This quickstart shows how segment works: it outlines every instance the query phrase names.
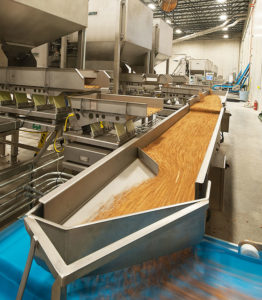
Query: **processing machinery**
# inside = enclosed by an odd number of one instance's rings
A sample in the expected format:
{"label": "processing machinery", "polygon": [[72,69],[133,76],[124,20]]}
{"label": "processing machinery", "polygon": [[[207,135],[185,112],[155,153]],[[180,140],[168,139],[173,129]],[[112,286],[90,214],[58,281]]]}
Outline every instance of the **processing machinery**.
{"label": "processing machinery", "polygon": [[[55,191],[50,193],[39,200],[39,205],[29,212],[25,220],[26,227],[31,237],[31,247],[18,295],[20,300],[34,255],[42,266],[47,267],[55,279],[52,290],[53,299],[66,298],[66,286],[71,282],[87,274],[99,274],[111,271],[138,263],[188,247],[201,241],[204,233],[205,214],[208,206],[211,190],[208,174],[217,159],[221,128],[225,109],[221,109],[219,116],[200,170],[195,183],[195,200],[188,202],[98,221],[85,221],[91,213],[102,207],[112,198],[114,194],[136,185],[140,182],[158,174],[158,164],[141,149],[161,135],[177,122],[187,116],[191,107],[187,104],[156,125],[145,134],[136,137],[79,174]],[[219,168],[225,168],[225,158]]]}
{"label": "processing machinery", "polygon": [[[115,45],[115,33],[118,26],[124,20],[126,25],[121,27],[121,60],[135,66],[143,65],[145,58],[152,47],[152,26],[149,24],[153,22],[152,12],[139,1],[111,1],[110,7],[103,1],[90,1],[89,28],[85,28],[87,21],[87,2],[82,0],[72,8],[69,2],[63,3],[66,15],[62,21],[58,3],[37,4],[30,2],[27,6],[23,6],[23,1],[5,1],[4,4],[9,13],[2,19],[6,21],[10,18],[17,5],[24,11],[17,20],[17,27],[21,22],[21,32],[12,35],[6,26],[1,27],[1,38],[4,42],[2,46],[8,59],[9,67],[0,69],[0,113],[5,116],[1,123],[1,134],[3,143],[8,143],[5,137],[12,134],[12,162],[16,162],[18,139],[17,133],[20,127],[32,129],[45,133],[48,137],[42,149],[33,149],[39,154],[33,159],[35,163],[45,150],[61,136],[65,122],[72,124],[70,132],[65,132],[65,137],[76,143],[71,131],[88,131],[91,135],[90,144],[85,147],[95,147],[99,136],[105,131],[109,131],[114,127],[116,140],[111,141],[110,151],[123,142],[134,136],[133,118],[138,117],[146,117],[147,101],[154,101],[146,98],[140,103],[128,103],[131,102],[138,102],[139,97],[125,100],[125,96],[120,97],[106,95],[112,78],[108,72],[84,70],[80,68],[64,69],[40,68],[28,68],[29,62],[20,60],[19,67],[12,67],[15,58],[10,54],[13,48],[21,44],[26,45],[25,57],[29,56],[29,50],[36,46],[77,30],[78,54],[74,65],[84,67],[86,60],[88,68],[107,69],[105,62],[120,62],[120,58],[114,59]],[[30,13],[39,16],[39,26],[29,34],[25,34],[31,21],[26,18]],[[82,99],[80,109],[76,97],[80,94],[89,94],[97,91],[97,99]],[[85,7],[79,16],[75,16],[75,10],[76,6]],[[106,17],[108,21],[108,32],[105,32],[103,21]],[[52,31],[52,36],[41,35],[42,31]],[[115,16],[115,11],[119,7],[119,24]],[[60,24],[53,31],[49,28],[53,23]],[[108,146],[101,150],[104,154],[108,152]],[[69,144],[67,142],[65,155],[68,155]],[[123,117],[128,125],[123,129]],[[157,107],[162,108],[161,98]],[[135,114],[133,109],[134,105],[138,107]],[[86,42],[89,50],[85,53]],[[20,147],[30,148],[19,143]],[[86,118],[87,114],[95,118]],[[74,98],[67,98],[74,93]],[[149,31],[142,32],[142,28]],[[86,107],[89,100],[90,107]],[[115,111],[116,107],[123,107]],[[57,17],[52,17],[53,12]],[[21,41],[21,33],[24,37]],[[103,128],[99,128],[100,122]],[[30,62],[34,61],[31,56]],[[78,136],[82,141],[85,139]],[[116,76],[114,82],[118,81]],[[143,36],[148,36],[147,40]],[[106,143],[105,140],[102,149]]]}
{"label": "processing machinery", "polygon": [[[85,0],[78,0],[73,3],[69,0],[63,1],[53,1],[49,0],[42,2],[30,0],[2,0],[1,5],[0,18],[1,22],[0,31],[1,50],[5,54],[8,60],[7,62],[9,66],[27,66],[36,67],[36,62],[31,52],[31,49],[44,43],[51,42],[60,37],[76,31],[83,31],[87,25],[88,7],[88,2]],[[60,9],[63,4],[63,10]],[[80,6],[82,9],[78,10]]]}
{"label": "processing machinery", "polygon": [[73,114],[69,119],[70,129],[66,132],[63,135],[67,142],[65,146],[64,157],[65,157],[64,166],[78,171],[83,170],[86,166],[90,166],[132,138],[136,135],[136,127],[135,122],[147,118],[153,119],[154,115],[163,109],[163,99],[157,99],[148,97],[121,95],[98,93],[87,95],[78,95],[69,97]]}
{"label": "processing machinery", "polygon": [[[36,60],[30,51],[35,47],[76,31],[81,32],[87,27],[88,5],[87,0],[79,0],[72,5],[72,1],[49,1],[41,2],[17,0],[1,0],[0,23],[1,57],[6,57],[6,66],[0,69],[0,102],[1,124],[1,154],[5,155],[5,143],[11,144],[11,163],[16,164],[17,160],[18,146],[38,153],[34,159],[35,163],[47,148],[51,144],[70,110],[63,93],[75,91],[88,91],[88,85],[95,82],[99,72],[87,72],[87,75],[77,69],[64,71],[51,69],[36,69]],[[43,148],[41,149],[19,143],[19,130],[22,126],[42,133]],[[81,52],[83,48],[79,47],[78,59],[82,57]],[[11,142],[6,140],[7,135],[13,136]],[[68,85],[68,81],[72,82],[71,90]],[[84,7],[78,14],[79,7]],[[92,90],[98,87],[93,85]],[[63,4],[64,10],[60,9]],[[5,173],[5,177],[9,176]]]}
{"label": "processing machinery", "polygon": [[[88,93],[99,90],[103,87],[105,88],[109,86],[109,80],[108,75],[104,72],[73,69],[57,69],[6,67],[6,68],[0,68],[0,113],[2,114],[1,133],[4,137],[9,135],[13,136],[12,140],[13,146],[29,149],[27,145],[19,144],[19,128],[23,128],[32,129],[46,134],[45,139],[46,141],[42,149],[34,149],[38,154],[34,159],[35,163],[53,142],[56,135],[60,135],[66,118],[71,110],[66,94],[79,93]],[[17,149],[12,155],[12,161],[14,165],[17,160]],[[7,140],[1,140],[5,143]]]}
{"label": "processing machinery", "polygon": [[[114,0],[109,2],[105,0],[93,0],[89,2],[89,11],[88,28],[86,31],[86,45],[88,49],[85,56],[86,60],[86,67],[92,69],[109,70],[114,72],[114,87],[113,92],[118,94],[119,84],[119,78],[120,68],[124,68],[128,65],[138,72],[144,72],[145,65],[149,69],[150,57],[150,51],[152,50],[153,12],[139,0],[131,1],[120,1]],[[76,57],[68,57],[68,66],[75,66],[76,62]],[[69,43],[73,44],[77,42],[77,34],[74,34],[69,37]]]}
{"label": "processing machinery", "polygon": [[[52,299],[66,298],[68,284],[88,274],[99,274],[132,265],[194,245],[201,241],[204,233],[205,215],[212,192],[209,173],[212,168],[225,169],[225,158],[217,159],[221,131],[227,131],[222,126],[228,126],[224,106],[220,113],[202,165],[195,183],[196,188],[195,200],[189,202],[94,222],[86,222],[88,215],[104,205],[113,197],[112,191],[123,193],[125,189],[157,175],[159,171],[158,164],[141,149],[161,135],[190,112],[190,106],[200,100],[199,89],[186,90],[175,86],[175,82],[184,83],[184,79],[152,74],[148,72],[151,62],[149,53],[152,49],[152,32],[144,23],[150,24],[153,14],[138,1],[121,1],[118,8],[117,1],[110,1],[111,12],[105,17],[95,5],[99,2],[102,8],[109,4],[101,1],[90,1],[90,26],[86,33],[82,32],[83,43],[87,40],[88,50],[85,56],[88,68],[114,69],[114,91],[118,93],[119,83],[124,85],[126,95],[109,94],[102,88],[107,88],[111,79],[110,72],[75,69],[66,70],[13,68],[3,69],[1,88],[1,112],[5,115],[0,124],[0,128],[4,128],[9,132],[22,126],[38,130],[53,129],[52,140],[61,131],[66,141],[64,147],[65,167],[82,172],[39,200],[39,204],[28,213],[25,219],[26,228],[31,237],[31,247],[18,294],[18,300],[22,297],[33,258],[42,266],[50,271],[55,279],[52,290]],[[146,133],[135,135],[135,123],[140,119],[150,118],[163,108],[164,97],[167,104],[172,105],[168,100],[177,98],[180,102],[177,112],[171,109],[158,124],[152,124]],[[110,32],[110,40],[105,40],[105,36],[96,40],[97,33],[92,26],[99,26],[104,30],[97,31],[102,35],[108,33],[102,21],[97,22],[98,18],[109,19],[112,26],[107,28]],[[112,14],[119,8],[120,19],[126,21],[125,32],[122,27],[117,31],[118,24]],[[124,70],[125,63],[140,73],[119,73],[120,64]],[[166,59],[165,55],[161,57],[161,51],[156,51],[153,57],[155,61]],[[144,20],[133,17],[142,11]],[[210,91],[200,89],[204,96]],[[160,21],[155,28],[162,26]],[[224,100],[227,96],[222,92]]]}
{"label": "processing machinery", "polygon": [[[109,153],[113,149],[134,136],[134,129],[133,120],[138,117],[146,117],[148,104],[146,98],[139,102],[139,98],[129,98],[106,95],[111,79],[109,73],[102,71],[85,70],[85,63],[86,31],[88,12],[88,0],[79,0],[72,5],[71,1],[45,1],[45,3],[37,3],[30,1],[16,0],[18,1],[4,0],[1,4],[0,20],[1,56],[6,55],[8,67],[0,68],[0,122],[1,154],[5,155],[5,144],[11,144],[11,161],[12,167],[1,173],[1,179],[5,180],[17,173],[33,168],[51,144],[54,144],[55,152],[62,152],[63,148],[57,149],[57,143],[63,141],[60,137],[64,130],[67,138],[64,155],[68,158],[69,149],[74,149],[72,143],[75,137],[72,131],[77,128],[83,134],[90,129],[89,143],[83,151],[90,150],[93,154],[97,149],[92,148],[101,135],[115,129],[113,143],[107,143],[110,147],[100,148],[100,153]],[[125,31],[123,59],[130,58],[130,63],[139,64],[152,46],[152,26],[145,26],[147,21],[152,21],[152,12],[138,1],[129,1],[129,3],[120,3],[116,1],[112,4],[115,8],[119,3],[119,13],[127,18],[129,25]],[[35,47],[77,31],[78,51],[74,68],[68,69],[36,68],[36,61],[30,50]],[[19,131],[21,127],[41,133],[41,146],[35,147],[19,143]],[[136,33],[131,30],[137,18],[126,13],[135,10],[140,10],[140,27],[150,28],[150,38],[147,40],[143,38],[138,27]],[[18,147],[33,151],[35,155],[29,162],[17,164]],[[112,33],[111,40],[107,45],[108,53],[114,51],[114,32],[118,25],[117,21],[112,19],[115,12],[110,11],[112,25],[109,29]],[[142,20],[141,15],[146,12],[147,20]],[[87,95],[96,92],[97,99]],[[90,29],[88,35],[93,42],[91,33],[94,28]],[[97,46],[95,43],[92,52],[96,53]],[[156,106],[162,108],[161,99]],[[88,159],[83,154],[79,158]],[[66,130],[69,123],[71,131]],[[86,136],[80,136],[81,142]],[[5,137],[11,136],[11,141]],[[86,107],[89,100],[90,107]],[[75,96],[69,99],[70,94]],[[64,6],[61,12],[60,6]],[[78,101],[81,101],[80,109]],[[94,119],[90,118],[93,113]],[[133,36],[137,38],[134,42]],[[91,48],[88,55],[92,53]],[[96,63],[95,68],[99,68]],[[90,161],[86,164],[90,166]]]}

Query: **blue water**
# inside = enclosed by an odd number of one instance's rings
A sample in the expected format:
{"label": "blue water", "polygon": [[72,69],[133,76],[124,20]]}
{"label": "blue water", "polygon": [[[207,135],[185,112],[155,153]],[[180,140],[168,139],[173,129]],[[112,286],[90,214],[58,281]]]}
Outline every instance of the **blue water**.
{"label": "blue water", "polygon": [[[67,291],[69,300],[82,299],[186,299],[192,296],[201,299],[218,299],[222,296],[227,299],[243,299],[247,296],[256,299],[262,299],[262,261],[242,256],[237,253],[237,249],[234,245],[205,236],[202,242],[182,256],[171,256],[165,259],[143,264],[142,267],[129,268],[98,276],[91,276],[80,279],[68,286]],[[25,229],[21,219],[0,233],[0,300],[10,300],[15,299],[26,261],[30,245],[30,238]],[[39,266],[34,261],[31,269],[23,299],[29,300],[34,299],[50,299],[52,285],[54,280],[51,274]]]}

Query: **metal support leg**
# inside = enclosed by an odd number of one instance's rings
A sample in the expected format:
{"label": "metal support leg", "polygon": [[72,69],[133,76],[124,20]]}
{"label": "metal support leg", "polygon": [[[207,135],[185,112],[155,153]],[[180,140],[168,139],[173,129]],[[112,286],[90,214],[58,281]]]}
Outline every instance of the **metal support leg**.
{"label": "metal support leg", "polygon": [[115,38],[114,57],[114,82],[113,93],[118,94],[119,92],[119,75],[120,69],[121,49],[121,33],[122,27],[121,29],[123,12],[123,7],[125,4],[125,3],[121,1],[119,5],[119,8],[116,15],[117,21],[118,26],[116,26]]}
{"label": "metal support leg", "polygon": [[152,126],[153,122],[153,115],[152,115],[148,117],[148,125],[151,126]]}
{"label": "metal support leg", "polygon": [[166,61],[166,74],[169,74],[169,71],[170,61],[168,58]]}
{"label": "metal support leg", "polygon": [[67,298],[67,288],[66,286],[64,287],[61,286],[61,282],[59,278],[57,279],[56,279],[52,287],[51,298],[51,300],[66,300]]}
{"label": "metal support leg", "polygon": [[80,69],[85,69],[86,55],[86,29],[84,29],[78,32],[78,46],[77,63],[77,67]]}
{"label": "metal support leg", "polygon": [[155,56],[155,52],[152,50],[150,53],[150,64],[149,73],[152,74],[154,73]]}
{"label": "metal support leg", "polygon": [[150,69],[150,51],[148,51],[145,56],[145,64],[144,69],[145,67],[144,71],[147,75],[148,74]]}
{"label": "metal support leg", "polygon": [[60,64],[60,68],[66,68],[67,62],[67,36],[65,36],[61,38],[61,49],[60,51],[61,55]]}
{"label": "metal support leg", "polygon": [[53,142],[57,133],[56,131],[52,131],[52,132],[47,139],[44,145],[38,153],[33,160],[33,164],[37,163],[41,157],[47,149]]}
{"label": "metal support leg", "polygon": [[17,295],[16,300],[21,300],[23,296],[27,281],[30,271],[34,255],[37,243],[37,241],[34,236],[33,238],[32,236],[31,242],[30,249],[27,260],[26,264],[22,277],[18,291]]}
{"label": "metal support leg", "polygon": [[1,137],[0,148],[0,157],[5,157],[6,153],[6,146],[4,142],[6,140],[6,136],[2,136],[4,137]]}
{"label": "metal support leg", "polygon": [[12,133],[11,142],[12,142],[11,147],[11,165],[13,165],[17,163],[18,150],[19,136],[19,131],[17,130]]}

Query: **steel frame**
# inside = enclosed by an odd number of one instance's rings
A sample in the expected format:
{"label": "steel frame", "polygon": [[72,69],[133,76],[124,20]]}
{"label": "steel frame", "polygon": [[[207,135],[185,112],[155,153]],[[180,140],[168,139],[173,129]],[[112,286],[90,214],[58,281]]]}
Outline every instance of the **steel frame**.
{"label": "steel frame", "polygon": [[[159,0],[141,0],[144,4],[154,3],[156,6],[156,10],[154,10],[154,17],[157,18],[170,19],[174,28],[175,29],[182,29],[182,34],[177,34],[174,29],[174,39],[210,28],[220,25],[224,22],[218,18],[223,14],[227,15],[228,19],[232,18],[232,22],[241,16],[247,16],[250,0],[242,0],[238,1],[234,0],[228,0],[224,3],[220,3],[215,0],[179,0],[176,9],[172,12],[169,13],[163,12],[158,4]],[[230,38],[237,38],[241,37],[244,26],[244,20],[235,26],[228,29],[227,33]],[[200,37],[200,39],[221,39],[225,33],[224,31],[219,31]]]}

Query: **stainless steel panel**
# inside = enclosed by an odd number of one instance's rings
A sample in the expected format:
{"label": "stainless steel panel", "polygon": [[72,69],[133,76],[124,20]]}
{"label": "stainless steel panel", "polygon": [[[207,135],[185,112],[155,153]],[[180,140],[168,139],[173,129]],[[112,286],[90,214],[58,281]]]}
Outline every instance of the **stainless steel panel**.
{"label": "stainless steel panel", "polygon": [[73,143],[70,143],[64,146],[64,157],[65,161],[68,161],[77,163],[88,166],[93,165],[93,164],[107,155],[111,152],[110,150],[106,150],[101,148]]}
{"label": "stainless steel panel", "polygon": [[[160,123],[153,129],[142,136],[133,139],[114,151],[106,157],[76,176],[62,187],[64,188],[57,187],[56,193],[50,192],[47,198],[46,196],[40,199],[40,202],[44,204],[44,216],[46,219],[54,221],[58,223],[67,218],[69,213],[81,206],[88,201],[88,199],[96,193],[131,163],[137,155],[136,151],[136,147],[143,148],[154,140],[180,119],[187,113],[189,112],[189,107],[187,104],[186,106],[172,114],[172,115]],[[77,198],[73,203],[71,200],[72,194],[79,193]],[[87,192],[83,193],[80,192],[83,188]],[[57,210],[58,205],[61,209]]]}
{"label": "stainless steel panel", "polygon": [[173,32],[173,28],[166,23],[166,22],[161,19],[157,18],[154,18],[153,21],[154,28],[153,35],[153,48],[157,54],[155,59],[155,63],[160,63],[161,61],[166,59],[172,56],[172,50]]}
{"label": "stainless steel panel", "polygon": [[145,103],[150,107],[158,108],[162,109],[163,107],[163,98],[155,98],[151,97],[135,96],[123,95],[105,94],[101,94],[101,99],[114,100],[125,102],[134,103]]}
{"label": "stainless steel panel", "polygon": [[177,94],[194,95],[198,95],[200,92],[200,90],[198,89],[189,88],[167,87],[162,87],[161,91],[165,93]]}
{"label": "stainless steel panel", "polygon": [[86,111],[99,112],[131,116],[146,117],[147,115],[147,104],[141,103],[131,103],[119,101],[106,100],[98,99],[90,99],[82,97],[75,97],[71,96],[70,98],[71,102],[71,107],[74,109],[79,109],[84,112]]}
{"label": "stainless steel panel", "polygon": [[[58,223],[62,223],[85,203],[94,195],[106,184],[109,182],[131,163],[137,156],[137,148],[130,148],[122,152],[118,148],[107,156],[91,166],[86,170],[77,175],[70,181],[69,185],[64,186],[62,190],[58,190],[56,195],[52,193],[47,197],[41,198],[41,203],[44,204],[44,217],[45,219],[54,221]],[[73,195],[78,195],[73,201],[72,200]],[[124,145],[130,144],[128,143]],[[56,208],[60,207],[60,209]]]}
{"label": "stainless steel panel", "polygon": [[210,196],[210,207],[213,211],[213,209],[222,211],[224,207],[224,185],[225,179],[226,161],[226,157],[223,153],[219,152],[217,152],[212,163],[212,165],[209,173],[208,180],[212,181],[212,188]]}
{"label": "stainless steel panel", "polygon": [[8,118],[7,118],[0,116],[0,133],[14,130],[19,129],[22,123],[22,122],[18,121],[20,120],[15,120]]}
{"label": "stainless steel panel", "polygon": [[[56,279],[54,290],[64,287],[71,282],[85,275],[92,273],[99,273],[121,268],[173,252],[198,243],[202,238],[204,233],[205,213],[208,203],[210,187],[208,187],[206,199],[192,203],[186,207],[181,207],[177,210],[176,206],[169,207],[167,215],[161,213],[161,209],[155,210],[156,215],[152,214],[149,216],[144,215],[140,222],[134,222],[135,215],[127,216],[128,225],[132,222],[130,226],[117,226],[117,222],[124,221],[124,217],[119,219],[111,220],[106,221],[109,228],[101,230],[101,222],[95,223],[92,231],[88,224],[76,228],[66,229],[60,226],[42,220],[32,215],[25,219],[26,228],[32,237],[37,239],[38,243],[35,253],[38,262],[45,267],[47,266]],[[117,236],[122,235],[124,230],[124,235],[121,239]],[[149,225],[145,224],[140,225],[143,222],[148,222]],[[80,243],[80,247],[77,247],[76,243]],[[149,214],[153,211],[149,211],[144,214]],[[90,240],[90,235],[95,237]],[[87,241],[92,241],[93,245]],[[111,221],[116,224],[110,224]],[[82,247],[83,241],[86,241]],[[86,240],[87,233],[89,236]]]}
{"label": "stainless steel panel", "polygon": [[30,47],[38,46],[47,42],[51,42],[60,37],[79,30],[87,26],[88,10],[88,0],[76,0],[72,2],[71,0],[58,0],[54,1],[50,0],[41,1],[25,0],[1,0],[0,21],[0,40],[5,42],[26,45]]}
{"label": "stainless steel panel", "polygon": [[66,161],[63,161],[62,164],[65,169],[67,169],[72,170],[77,172],[81,172],[87,168],[86,166],[81,165]]}
{"label": "stainless steel panel", "polygon": [[211,139],[206,153],[202,164],[196,180],[195,189],[195,198],[198,199],[202,198],[205,193],[206,188],[207,186],[208,176],[208,172],[210,168],[211,162],[219,148],[220,144],[220,135],[222,119],[224,114],[224,108],[222,108],[221,112],[220,112],[218,120]]}
{"label": "stainless steel panel", "polygon": [[135,0],[127,0],[126,3],[125,19],[125,23],[123,23],[124,27],[124,41],[128,42],[131,44],[139,46],[148,50],[152,50],[152,34],[153,14],[152,10],[139,1]]}
{"label": "stainless steel panel", "polygon": [[1,74],[2,72],[6,72],[7,76],[6,81],[7,84],[14,85],[28,86],[29,85],[33,87],[45,87],[45,83],[46,73],[45,68],[40,70],[36,68],[15,68],[10,67],[6,69],[7,70],[1,68],[0,70]]}
{"label": "stainless steel panel", "polygon": [[[86,57],[88,61],[105,61],[108,66],[108,61],[114,61],[115,34],[120,20],[116,18],[116,13],[121,2],[117,0],[89,0],[89,9],[92,15],[89,15],[88,23],[88,27],[86,31],[87,50]],[[144,60],[144,56],[147,52],[147,51],[152,49],[152,30],[153,14],[150,9],[138,0],[127,0],[125,1],[122,24],[122,38],[121,59],[131,65],[140,65]],[[70,37],[71,41],[76,42],[76,36],[75,34]]]}
{"label": "stainless steel panel", "polygon": [[121,145],[117,140],[117,139],[116,135],[110,134],[104,134],[103,136],[99,136],[94,139],[89,135],[87,135],[72,133],[65,132],[63,135],[66,139],[70,141],[75,142],[91,145],[97,146],[99,147],[103,147],[107,149],[112,149],[112,150],[116,149]]}
{"label": "stainless steel panel", "polygon": [[[74,69],[30,68],[25,68],[9,67],[7,68],[0,68],[0,84],[5,84],[9,85],[9,88],[15,87],[21,87],[22,90],[28,87],[34,88],[34,87],[42,89],[42,91],[36,90],[34,91],[32,90],[33,93],[41,93],[52,90],[57,92],[59,94],[64,91],[88,91],[93,89],[95,91],[99,88],[108,88],[110,84],[110,77],[103,71],[82,70]],[[89,89],[88,85],[96,87]]]}
{"label": "stainless steel panel", "polygon": [[[160,256],[197,244],[203,238],[205,223],[205,213],[207,208],[210,189],[209,185],[206,197],[200,201],[194,201],[161,208],[139,213],[106,220],[69,228],[58,226],[52,223],[44,221],[36,217],[36,222],[40,225],[39,232],[42,231],[40,237],[44,234],[53,245],[67,266],[78,260],[104,248],[119,242],[123,239],[128,239],[125,250],[121,254],[116,257],[111,257],[111,263],[107,265],[108,261],[103,261],[104,266],[93,273],[99,273],[106,272],[136,264],[152,258]],[[35,227],[30,225],[31,221],[29,216],[25,221],[30,226],[29,231]],[[40,251],[39,258],[45,259]],[[152,231],[147,229],[155,227]],[[140,234],[140,239],[135,238]],[[75,248],[70,246],[75,244]]]}
{"label": "stainless steel panel", "polygon": [[56,113],[55,109],[51,110],[39,111],[35,111],[29,108],[29,109],[16,108],[16,105],[12,106],[8,105],[10,106],[0,106],[0,112],[5,113],[15,114],[19,115],[23,115],[27,117],[34,117],[42,119],[57,120],[57,121],[62,120],[63,120],[68,113],[69,112],[60,113]]}
{"label": "stainless steel panel", "polygon": [[172,105],[171,109],[168,109],[168,105],[164,108],[166,109],[164,109],[158,113],[158,116],[160,116],[164,118],[170,116],[173,112],[174,114],[174,110],[172,109],[178,109],[182,107],[173,107]]}
{"label": "stainless steel panel", "polygon": [[226,110],[222,119],[221,130],[223,132],[229,132],[229,125],[230,121],[231,113],[227,111]]}

